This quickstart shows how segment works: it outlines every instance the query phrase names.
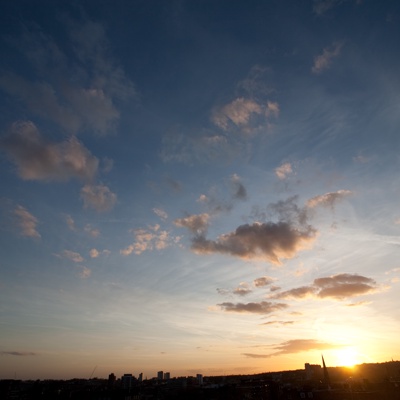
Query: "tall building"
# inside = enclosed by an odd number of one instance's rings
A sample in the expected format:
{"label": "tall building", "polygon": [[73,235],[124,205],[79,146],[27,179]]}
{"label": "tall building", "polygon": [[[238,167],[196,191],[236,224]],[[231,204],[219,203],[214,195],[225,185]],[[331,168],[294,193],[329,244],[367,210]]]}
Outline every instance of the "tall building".
{"label": "tall building", "polygon": [[203,375],[201,374],[197,374],[197,381],[199,385],[203,385]]}
{"label": "tall building", "polygon": [[163,380],[163,375],[164,377],[163,372],[164,371],[158,371],[157,374],[157,380]]}
{"label": "tall building", "polygon": [[130,389],[132,387],[133,381],[134,378],[132,374],[124,374],[121,378],[121,382],[124,389]]}
{"label": "tall building", "polygon": [[141,382],[143,381],[143,373],[140,373],[138,377],[138,381]]}
{"label": "tall building", "polygon": [[165,372],[164,375],[164,380],[169,380],[170,378],[170,372]]}
{"label": "tall building", "polygon": [[305,367],[306,379],[309,380],[317,379],[321,379],[322,375],[322,371],[321,366],[317,364],[313,365],[314,364],[305,363]]}

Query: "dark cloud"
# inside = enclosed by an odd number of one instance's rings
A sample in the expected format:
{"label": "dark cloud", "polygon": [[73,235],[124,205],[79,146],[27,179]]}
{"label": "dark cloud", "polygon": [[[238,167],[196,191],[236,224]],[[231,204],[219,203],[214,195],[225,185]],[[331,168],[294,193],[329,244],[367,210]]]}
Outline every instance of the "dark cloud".
{"label": "dark cloud", "polygon": [[246,200],[247,196],[247,192],[238,175],[234,174],[231,178],[231,182],[234,192],[233,197],[236,199],[242,200]]}
{"label": "dark cloud", "polygon": [[90,153],[76,137],[72,137],[65,141],[57,143],[46,142],[40,134],[34,123],[27,121],[20,121],[13,124],[9,135],[4,138],[0,141],[0,146],[7,152],[9,157],[17,167],[19,176],[25,180],[65,181],[71,178],[76,178],[84,180],[92,180],[98,171],[99,160]]}
{"label": "dark cloud", "polygon": [[225,302],[217,305],[227,312],[248,313],[263,314],[267,314],[284,309],[288,307],[285,303],[274,303],[263,301],[258,303],[250,302],[252,303],[236,303],[236,304],[229,302]]}
{"label": "dark cloud", "polygon": [[282,343],[278,345],[273,345],[273,350],[277,350],[275,352],[268,354],[261,354],[243,353],[246,357],[257,358],[269,358],[275,356],[286,354],[290,354],[304,352],[312,350],[325,350],[340,347],[340,346],[312,339],[297,339],[295,340],[290,340]]}
{"label": "dark cloud", "polygon": [[366,294],[375,292],[377,289],[376,283],[373,279],[355,274],[340,274],[332,276],[315,279],[312,285],[295,288],[275,295],[270,298],[279,299],[283,299],[294,298],[299,299],[311,296],[321,298],[331,298],[341,300]]}
{"label": "dark cloud", "polygon": [[208,240],[202,236],[197,236],[193,239],[192,248],[195,252],[200,254],[219,253],[228,254],[246,259],[256,258],[265,260],[277,265],[281,265],[281,259],[286,259],[293,258],[299,251],[310,247],[316,237],[316,230],[310,226],[300,230],[285,222],[280,222],[276,223],[271,222],[267,223],[257,223],[241,225],[233,232],[219,236],[216,241]]}
{"label": "dark cloud", "polygon": [[37,354],[33,352],[9,351],[1,351],[0,354],[3,355],[21,356],[36,356]]}

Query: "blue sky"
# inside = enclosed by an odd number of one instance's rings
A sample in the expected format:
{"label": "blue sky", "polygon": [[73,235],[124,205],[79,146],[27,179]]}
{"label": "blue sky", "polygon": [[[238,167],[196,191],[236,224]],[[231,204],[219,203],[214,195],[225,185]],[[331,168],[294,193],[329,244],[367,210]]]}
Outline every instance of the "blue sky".
{"label": "blue sky", "polygon": [[151,377],[160,369],[175,375],[248,373],[301,368],[305,362],[318,363],[323,352],[328,366],[398,359],[399,304],[398,298],[400,266],[397,257],[400,241],[399,114],[400,96],[398,39],[400,8],[396,1],[349,0],[269,1],[180,1],[133,1],[7,2],[0,18],[0,216],[0,289],[0,377],[20,379],[89,377],[95,365],[98,377],[126,373]]}

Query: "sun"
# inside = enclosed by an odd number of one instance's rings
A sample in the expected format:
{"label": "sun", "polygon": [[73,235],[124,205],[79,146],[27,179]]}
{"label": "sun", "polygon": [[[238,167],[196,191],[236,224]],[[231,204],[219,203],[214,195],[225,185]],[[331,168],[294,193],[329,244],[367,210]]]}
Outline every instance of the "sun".
{"label": "sun", "polygon": [[337,360],[337,365],[340,366],[349,367],[353,367],[360,362],[358,353],[354,347],[346,347],[335,351],[335,355]]}

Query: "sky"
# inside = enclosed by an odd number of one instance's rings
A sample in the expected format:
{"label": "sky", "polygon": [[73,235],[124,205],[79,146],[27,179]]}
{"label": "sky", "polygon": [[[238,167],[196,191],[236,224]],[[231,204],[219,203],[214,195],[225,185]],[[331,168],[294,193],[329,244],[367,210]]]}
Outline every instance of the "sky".
{"label": "sky", "polygon": [[256,0],[248,1],[201,0],[27,1],[3,2],[0,28],[0,379],[64,379],[127,373],[152,378],[160,370],[171,372],[171,376],[248,374],[304,368],[304,363],[321,364],[321,353],[329,367],[400,359],[399,257],[400,233],[400,129],[400,3],[396,1],[354,0]]}

